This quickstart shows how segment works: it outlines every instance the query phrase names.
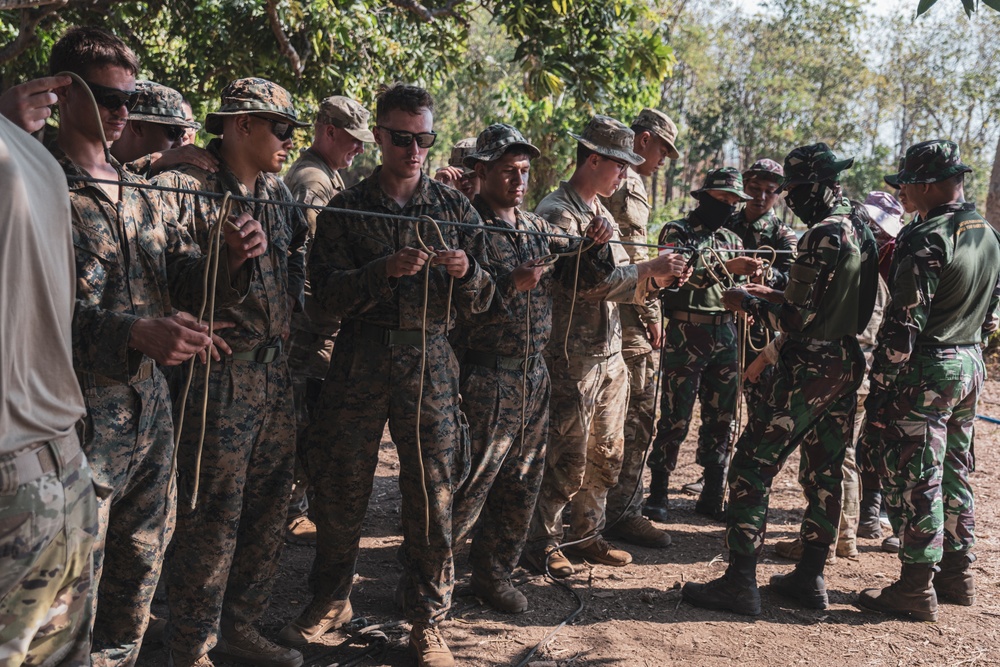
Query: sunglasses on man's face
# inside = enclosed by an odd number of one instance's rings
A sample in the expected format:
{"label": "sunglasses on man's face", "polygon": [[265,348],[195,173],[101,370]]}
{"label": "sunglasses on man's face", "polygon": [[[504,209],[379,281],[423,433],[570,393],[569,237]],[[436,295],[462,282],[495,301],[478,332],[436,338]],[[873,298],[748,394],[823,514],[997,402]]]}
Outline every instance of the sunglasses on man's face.
{"label": "sunglasses on man's face", "polygon": [[182,138],[186,132],[186,128],[182,126],[172,125],[163,125],[165,137],[172,142],[176,142]]}
{"label": "sunglasses on man's face", "polygon": [[127,91],[109,87],[87,81],[84,81],[92,93],[97,104],[110,111],[117,111],[124,105],[129,112],[137,105],[139,97],[139,92],[135,90]]}
{"label": "sunglasses on man's face", "polygon": [[269,122],[272,134],[281,141],[284,142],[292,138],[295,127],[290,123],[276,120],[271,118],[260,116],[255,116]]}
{"label": "sunglasses on man's face", "polygon": [[401,147],[409,147],[415,140],[419,148],[430,148],[436,142],[437,132],[430,132],[414,133],[406,131],[400,131],[394,130],[381,126],[376,126],[376,129],[384,130],[390,134],[391,142],[394,146]]}

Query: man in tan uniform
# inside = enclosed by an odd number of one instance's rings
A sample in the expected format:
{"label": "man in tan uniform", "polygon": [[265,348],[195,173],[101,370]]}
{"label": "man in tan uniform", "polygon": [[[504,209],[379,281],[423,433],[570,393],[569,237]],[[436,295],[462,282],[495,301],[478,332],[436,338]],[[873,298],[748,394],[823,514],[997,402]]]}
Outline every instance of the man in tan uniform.
{"label": "man in tan uniform", "polygon": [[[296,201],[309,205],[326,206],[335,195],[346,188],[338,170],[349,168],[354,159],[364,151],[364,144],[374,142],[374,136],[368,128],[370,112],[354,100],[341,96],[331,96],[322,101],[315,123],[313,144],[302,151],[300,156],[290,168],[284,180]],[[302,437],[329,367],[334,341],[340,325],[339,318],[328,315],[316,307],[307,281],[305,291],[305,307],[303,312],[293,313],[288,363],[292,378],[295,403],[298,439]],[[294,484],[290,503],[286,539],[295,544],[315,544],[316,526],[307,516],[308,503],[306,498],[307,476],[297,455]],[[315,235],[318,210],[309,209],[304,211],[310,230],[310,239]]]}
{"label": "man in tan uniform", "polygon": [[[640,486],[643,458],[652,436],[655,416],[655,382],[658,354],[662,337],[659,303],[654,295],[641,304],[620,304],[619,309],[622,325],[622,352],[628,371],[630,392],[624,430],[625,438],[622,470],[617,485],[608,493],[608,515],[619,520],[605,532],[605,536],[648,547],[666,547],[672,542],[669,533],[656,528],[641,513],[642,490]],[[652,209],[641,177],[649,177],[666,162],[667,158],[676,159],[680,156],[673,143],[678,131],[672,120],[663,113],[653,109],[643,109],[630,127],[634,131],[633,151],[646,159],[642,164],[628,170],[624,184],[609,198],[601,198],[618,224],[623,241],[647,243],[647,223]],[[648,248],[640,246],[623,246],[633,263],[648,259]]]}

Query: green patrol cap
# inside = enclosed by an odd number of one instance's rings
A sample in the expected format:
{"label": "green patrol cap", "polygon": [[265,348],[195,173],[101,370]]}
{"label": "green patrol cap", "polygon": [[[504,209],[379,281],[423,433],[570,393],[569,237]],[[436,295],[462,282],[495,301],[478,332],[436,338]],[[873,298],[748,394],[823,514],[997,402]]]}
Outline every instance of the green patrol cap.
{"label": "green patrol cap", "polygon": [[540,152],[535,146],[528,142],[518,130],[509,124],[497,123],[488,127],[479,134],[476,140],[475,152],[466,155],[463,159],[463,165],[469,169],[473,169],[476,162],[491,162],[500,158],[511,148],[519,147],[533,159],[540,157]]}
{"label": "green patrol cap", "polygon": [[645,159],[633,151],[634,132],[628,127],[619,121],[603,115],[595,115],[589,122],[581,134],[568,134],[586,147],[605,157],[624,161],[633,166],[637,166],[644,163]]}
{"label": "green patrol cap", "polygon": [[301,122],[292,104],[292,99],[288,91],[273,82],[261,78],[251,77],[236,80],[228,84],[223,90],[221,96],[221,105],[218,111],[208,114],[205,123],[205,129],[209,134],[222,134],[224,117],[245,114],[266,114],[279,117],[284,121],[298,127],[306,127],[308,123]]}
{"label": "green patrol cap", "polygon": [[464,165],[464,158],[469,155],[475,153],[477,140],[473,137],[469,137],[458,141],[452,148],[448,162],[449,166],[457,167],[467,174],[472,172],[472,169]]}
{"label": "green patrol cap", "polygon": [[789,153],[784,162],[784,171],[785,177],[779,190],[786,190],[790,187],[804,183],[815,183],[826,180],[838,180],[838,175],[843,171],[853,166],[854,158],[839,160],[836,154],[823,142],[796,148]]}
{"label": "green patrol cap", "polygon": [[784,171],[781,165],[775,161],[767,158],[762,158],[754,162],[747,170],[743,172],[743,178],[747,179],[753,176],[774,180],[781,182],[784,177]]}
{"label": "green patrol cap", "polygon": [[186,120],[182,105],[183,97],[177,90],[152,81],[136,81],[136,89],[139,93],[137,105],[129,112],[128,120],[137,120],[196,129],[201,127],[200,123]]}
{"label": "green patrol cap", "polygon": [[[923,142],[910,146],[907,150],[899,172],[891,177],[899,184],[923,184],[939,182],[962,173],[971,172],[971,168],[961,162],[959,146],[954,142],[940,139]],[[891,185],[890,176],[886,176],[884,180]]]}
{"label": "green patrol cap", "polygon": [[328,124],[342,129],[357,140],[367,143],[374,143],[374,136],[368,127],[368,123],[371,113],[359,103],[349,98],[342,96],[332,96],[324,99],[321,103],[317,119],[317,124]]}
{"label": "green patrol cap", "polygon": [[666,114],[655,109],[645,108],[637,115],[632,124],[633,128],[637,127],[647,130],[661,139],[667,144],[669,158],[676,160],[681,156],[675,146],[675,141],[678,133],[676,125]]}
{"label": "green patrol cap", "polygon": [[737,169],[730,167],[719,168],[708,172],[701,188],[690,192],[694,196],[710,190],[728,192],[736,194],[745,200],[753,199],[743,191],[743,178],[741,174]]}

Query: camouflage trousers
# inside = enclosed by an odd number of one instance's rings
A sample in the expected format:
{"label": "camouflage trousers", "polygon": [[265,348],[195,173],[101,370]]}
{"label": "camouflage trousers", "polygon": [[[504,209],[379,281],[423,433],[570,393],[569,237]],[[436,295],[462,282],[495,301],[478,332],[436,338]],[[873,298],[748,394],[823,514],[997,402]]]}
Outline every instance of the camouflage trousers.
{"label": "camouflage trousers", "polygon": [[[415,436],[422,350],[410,345],[387,346],[362,334],[359,323],[345,321],[336,342],[315,418],[309,429],[301,456],[309,474],[310,515],[317,528],[317,550],[309,581],[314,600],[326,603],[349,598],[359,553],[362,528],[374,481],[380,443],[386,421],[399,458],[399,485],[402,498],[401,520],[404,540],[399,554],[404,570],[400,587],[408,593],[404,602],[409,621],[441,621],[450,607],[454,583],[452,543],[452,496],[468,473],[468,428],[459,407],[459,365],[445,336],[429,333],[420,426],[420,450]],[[430,502],[424,501],[424,487]]]}
{"label": "camouflage trousers", "polygon": [[629,398],[624,430],[623,462],[617,484],[609,491],[607,501],[607,514],[613,519],[620,517],[640,516],[643,490],[640,481],[642,475],[643,459],[652,437],[655,419],[655,396],[657,368],[659,350],[625,357],[629,381]]}
{"label": "camouflage trousers", "polygon": [[[336,334],[328,336],[303,329],[293,328],[289,341],[288,366],[292,381],[297,429],[297,443],[302,440],[319,395],[319,388],[328,371]],[[289,518],[304,515],[308,507],[306,492],[308,484],[306,472],[302,465],[300,458],[296,453],[292,493],[289,504]]]}
{"label": "camouflage trousers", "polygon": [[75,433],[41,447],[50,447],[56,469],[34,480],[18,483],[12,466],[0,456],[0,665],[48,665],[64,667],[90,666],[90,627],[92,615],[93,542],[98,531],[97,506],[90,470]]}
{"label": "camouflage trousers", "polygon": [[544,361],[540,356],[528,370],[524,410],[524,429],[522,438],[522,374],[520,370],[493,369],[471,364],[463,364],[461,385],[462,409],[469,422],[471,463],[469,475],[454,497],[452,520],[455,549],[461,548],[471,533],[473,537],[470,559],[474,572],[497,580],[511,577],[523,550],[544,470],[549,417],[550,381]]}
{"label": "camouflage trousers", "polygon": [[161,575],[165,551],[174,531],[176,491],[167,494],[174,440],[170,401],[166,381],[157,368],[151,377],[135,384],[88,388],[84,381],[84,395],[88,411],[84,433],[83,446],[89,461],[98,498],[99,533],[94,549],[95,586],[97,591],[93,634],[92,657],[94,666],[135,664],[149,620],[150,606]]}
{"label": "camouflage trousers", "polygon": [[779,359],[766,401],[751,413],[746,428],[737,443],[728,478],[730,491],[726,538],[729,550],[742,555],[759,554],[763,546],[771,483],[795,448],[801,446],[799,478],[808,501],[800,533],[803,541],[831,545],[836,539],[841,513],[843,468],[846,446],[851,437],[856,405],[856,390],[862,379],[864,360],[856,339],[848,336],[838,341],[821,341],[789,337],[781,347]]}
{"label": "camouflage trousers", "polygon": [[963,552],[971,549],[975,541],[974,493],[968,476],[974,468],[972,450],[977,402],[986,375],[979,346],[918,348],[898,376],[892,393],[882,412],[885,428],[881,430],[880,460],[888,516],[895,535],[901,536],[900,560],[905,563],[938,563],[944,552]]}
{"label": "camouflage trousers", "polygon": [[[773,366],[766,366],[756,383],[744,382],[742,386],[747,414],[751,413],[758,405],[764,402],[773,374]],[[751,365],[760,353],[753,348],[761,349],[774,339],[776,334],[774,332],[765,330],[761,324],[756,322],[750,327],[744,348],[743,365],[744,370]],[[736,326],[742,326],[741,322]]]}
{"label": "camouflage trousers", "polygon": [[670,473],[676,468],[679,451],[688,433],[696,398],[702,403],[696,462],[703,467],[726,465],[737,397],[737,376],[738,372],[736,328],[734,324],[707,325],[669,320],[665,328],[665,339],[662,359],[663,381],[661,396],[661,411],[656,435],[647,464],[651,469]]}
{"label": "camouflage trousers", "polygon": [[284,358],[269,364],[229,359],[213,366],[208,382],[208,412],[196,507],[191,510],[205,382],[203,367],[196,367],[178,453],[178,511],[176,536],[170,548],[167,581],[169,622],[165,643],[180,654],[203,655],[216,645],[220,618],[255,625],[267,607],[284,540],[285,521],[293,469],[295,426],[291,383]]}
{"label": "camouflage trousers", "polygon": [[568,363],[562,355],[546,357],[552,378],[552,397],[550,403],[550,432],[544,475],[530,529],[528,541],[532,550],[563,541],[563,510],[571,500],[573,507],[567,542],[596,537],[605,527],[607,494],[617,483],[622,464],[624,447],[624,425],[628,401],[628,372],[622,355],[618,353],[609,357],[571,357]]}

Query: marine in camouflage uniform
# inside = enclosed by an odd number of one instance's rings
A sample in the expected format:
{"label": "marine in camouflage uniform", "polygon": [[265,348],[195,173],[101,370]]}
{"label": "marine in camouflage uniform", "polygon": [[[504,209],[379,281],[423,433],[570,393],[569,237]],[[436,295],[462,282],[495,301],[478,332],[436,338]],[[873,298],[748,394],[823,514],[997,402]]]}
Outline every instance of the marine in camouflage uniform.
{"label": "marine in camouflage uniform", "polygon": [[[466,196],[423,175],[417,166],[406,181],[397,176],[403,166],[426,157],[425,132],[410,136],[409,145],[393,144],[390,130],[379,129],[384,164],[363,181],[336,196],[330,206],[358,211],[357,215],[321,212],[310,257],[309,276],[317,304],[330,314],[343,318],[317,409],[301,453],[310,477],[310,515],[317,527],[317,550],[309,580],[312,600],[300,616],[281,631],[284,642],[305,643],[351,618],[350,601],[362,528],[371,493],[386,419],[399,457],[403,542],[398,555],[403,567],[397,599],[412,624],[411,645],[424,665],[427,650],[444,665],[454,664],[436,625],[447,616],[453,590],[452,497],[469,472],[468,429],[459,407],[459,365],[447,337],[457,313],[466,318],[485,311],[493,298],[494,283],[487,271],[485,236],[480,230],[441,225],[444,243],[456,256],[468,258],[466,274],[455,278],[443,267],[427,263],[413,273],[390,278],[389,269],[421,247],[419,237],[440,251],[441,241],[431,223],[393,221],[377,214],[401,215],[482,225]],[[433,102],[423,89],[398,84],[383,92],[379,104],[388,105],[398,99],[417,100],[417,114],[395,107],[381,112],[380,124],[409,123],[431,131]],[[416,188],[402,206],[382,188],[382,176],[393,183],[403,182]],[[428,636],[440,641],[433,646],[421,641]]]}
{"label": "marine in camouflage uniform", "polygon": [[[364,144],[375,140],[368,126],[370,112],[355,101],[342,96],[331,96],[322,101],[315,123],[315,133],[312,145],[304,149],[283,179],[297,202],[315,206],[326,206],[335,195],[346,188],[338,169],[349,167],[355,156],[363,152]],[[293,313],[289,346],[288,364],[294,388],[298,436],[301,440],[319,395],[322,382],[328,370],[335,338],[340,325],[339,318],[326,316],[314,303],[308,280],[305,289],[305,306],[302,312]],[[293,542],[311,544],[315,542],[315,527],[305,515],[308,505],[306,498],[307,478],[297,456],[294,485],[289,507],[288,539]],[[304,213],[310,229],[310,240],[315,234],[318,209],[306,209]]]}
{"label": "marine in camouflage uniform", "polygon": [[114,142],[111,149],[113,156],[124,164],[125,169],[144,178],[148,178],[169,166],[163,158],[163,151],[181,147],[184,133],[188,129],[199,130],[202,124],[185,119],[182,95],[174,89],[152,81],[136,81],[136,89],[139,93],[136,105],[129,111],[128,124],[121,138]]}
{"label": "marine in camouflage uniform", "polygon": [[801,446],[800,478],[808,501],[800,532],[805,546],[802,559],[791,574],[771,577],[771,589],[808,607],[826,608],[828,603],[822,571],[840,519],[843,462],[854,419],[857,388],[863,377],[864,361],[856,337],[871,312],[863,294],[873,290],[878,266],[872,233],[854,215],[849,201],[840,196],[839,174],[853,164],[853,159],[841,160],[823,143],[797,148],[784,160],[786,200],[794,213],[810,227],[798,243],[798,253],[790,271],[788,287],[782,293],[762,287],[751,293],[741,289],[728,291],[724,297],[727,307],[743,311],[781,331],[778,371],[763,403],[755,408],[737,445],[729,475],[729,502],[726,537],[731,562],[724,576],[706,584],[686,583],[682,591],[683,598],[694,605],[752,615],[760,614],[760,599],[756,583],[756,562],[763,545],[771,482],[795,448]]}
{"label": "marine in camouflage uniform", "polygon": [[[963,177],[972,170],[961,162],[957,144],[937,139],[909,147],[898,178],[905,195],[922,215],[898,241],[890,276],[890,302],[878,340],[870,375],[869,426],[881,430],[881,469],[890,523],[901,541],[899,555],[902,565],[900,580],[885,588],[862,591],[859,601],[864,607],[925,620],[936,620],[938,599],[968,606],[974,603],[974,585],[970,568],[975,537],[974,493],[968,476],[974,468],[973,435],[977,401],[985,376],[980,345],[985,336],[997,329],[1000,300],[1000,242],[994,228],[963,199]],[[932,569],[940,562],[940,572],[935,576]]]}
{"label": "marine in camouflage uniform", "polygon": [[[715,275],[724,279],[716,258],[704,253],[709,249],[715,249],[731,274],[743,275],[756,272],[760,261],[723,251],[743,249],[739,237],[722,225],[733,215],[736,201],[750,199],[743,191],[741,174],[734,168],[723,168],[708,172],[702,188],[691,193],[700,203],[687,217],[665,224],[660,234],[659,244],[686,248],[701,255],[691,279],[680,288],[660,291],[660,299],[666,321],[662,362],[665,370],[661,398],[661,413],[656,436],[648,463],[653,477],[647,507],[666,509],[669,476],[676,467],[680,447],[687,436],[696,398],[701,402],[701,415],[696,462],[704,468],[705,483],[696,506],[697,512],[717,519],[721,517],[725,477],[737,400],[738,352],[737,333],[734,317],[722,305],[722,294],[726,287],[710,274],[705,265],[714,266]],[[720,201],[713,193],[729,199]]]}
{"label": "marine in camouflage uniform", "polygon": [[[175,658],[193,661],[215,647],[239,659],[243,636],[258,641],[254,627],[269,603],[271,583],[280,558],[292,474],[295,437],[294,403],[283,343],[288,334],[292,310],[301,308],[307,226],[300,209],[276,204],[235,202],[234,211],[249,213],[267,235],[267,252],[254,259],[249,293],[239,304],[216,308],[216,319],[237,323],[221,334],[234,352],[212,366],[208,379],[200,367],[195,367],[178,454],[178,485],[180,496],[176,536],[170,548],[167,592],[170,614],[166,638]],[[224,152],[251,151],[243,132],[254,132],[258,156],[272,141],[276,155],[290,149],[290,136],[275,136],[275,120],[268,120],[270,127],[251,123],[266,114],[265,119],[280,118],[285,129],[300,125],[287,90],[261,78],[234,80],[223,90],[220,110],[207,116],[206,131],[220,135],[226,118],[234,117],[225,138],[212,140],[206,148],[220,163],[214,174],[189,165],[156,177],[157,185],[287,202],[295,201],[285,185],[269,169],[281,168],[259,157],[254,164],[259,170],[252,191],[230,170]],[[165,193],[165,200],[203,249],[219,221],[221,199],[191,194]],[[193,498],[204,394],[208,393],[207,427],[200,463],[199,491]],[[277,646],[262,644],[259,658],[269,655],[276,664],[295,664],[302,656],[278,656]],[[247,129],[237,126],[246,115]]]}
{"label": "marine in camouflage uniform", "polygon": [[[656,379],[662,332],[659,303],[655,295],[650,295],[643,304],[620,304],[619,311],[622,323],[622,352],[628,371],[630,392],[624,430],[624,449],[622,469],[616,485],[608,494],[607,512],[617,523],[604,533],[606,537],[625,540],[642,546],[664,547],[672,543],[669,534],[654,527],[641,515],[643,461],[653,436],[656,407]],[[601,199],[618,224],[622,241],[642,244],[647,243],[647,223],[652,209],[642,178],[653,174],[669,158],[675,161],[680,156],[674,144],[678,130],[672,120],[663,113],[653,109],[643,109],[633,121],[631,128],[635,134],[633,150],[647,159],[642,165],[629,169],[625,180],[613,196]],[[649,248],[625,244],[624,248],[633,263],[649,259]]]}
{"label": "marine in camouflage uniform", "polygon": [[[472,470],[453,498],[453,533],[456,550],[463,548],[468,536],[473,535],[471,555],[473,589],[501,611],[520,612],[527,609],[527,599],[508,582],[522,553],[545,465],[545,446],[548,435],[550,381],[543,354],[551,335],[554,282],[572,290],[579,241],[503,232],[518,230],[562,234],[543,219],[499,198],[507,196],[506,168],[518,169],[513,181],[526,186],[527,174],[520,172],[540,153],[513,126],[495,123],[478,135],[477,150],[465,160],[474,169],[478,161],[481,190],[472,202],[487,227],[494,230],[486,236],[489,271],[495,276],[497,290],[488,312],[460,322],[452,337],[460,359],[462,408],[469,421]],[[591,246],[581,257],[580,285],[586,289],[602,281],[615,267],[606,244]],[[536,262],[552,253],[564,254],[552,269],[546,269],[535,286],[525,291],[518,289],[514,273],[526,263]],[[491,206],[491,200],[516,217],[513,225]],[[512,162],[499,162],[510,152]]]}

